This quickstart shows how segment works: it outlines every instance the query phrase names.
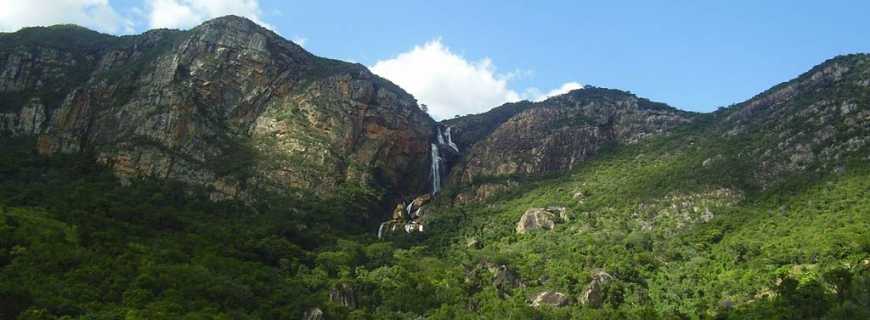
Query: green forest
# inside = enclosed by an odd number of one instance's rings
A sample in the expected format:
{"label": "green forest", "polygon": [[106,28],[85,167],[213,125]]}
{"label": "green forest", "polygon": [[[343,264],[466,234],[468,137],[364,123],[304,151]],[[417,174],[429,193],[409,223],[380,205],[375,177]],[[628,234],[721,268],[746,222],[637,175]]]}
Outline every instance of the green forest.
{"label": "green forest", "polygon": [[[390,233],[383,241],[374,236],[378,219],[387,216],[382,189],[347,187],[328,199],[302,193],[261,196],[256,202],[213,202],[194,188],[170,181],[143,178],[121,181],[86,153],[43,157],[32,151],[32,140],[4,138],[0,155],[0,319],[298,319],[313,308],[320,308],[327,319],[851,319],[870,318],[870,166],[857,155],[838,173],[788,176],[762,188],[745,175],[752,163],[729,158],[704,167],[697,164],[737,142],[704,137],[691,130],[638,145],[613,147],[566,175],[536,179],[516,177],[521,187],[474,205],[451,205],[447,199],[463,189],[446,189],[431,207],[427,233]],[[529,207],[565,207],[566,213],[551,231],[514,233],[517,220]],[[546,290],[564,293],[571,300],[563,307],[529,305],[535,295]],[[596,285],[597,303],[577,301],[601,273],[609,280]]]}

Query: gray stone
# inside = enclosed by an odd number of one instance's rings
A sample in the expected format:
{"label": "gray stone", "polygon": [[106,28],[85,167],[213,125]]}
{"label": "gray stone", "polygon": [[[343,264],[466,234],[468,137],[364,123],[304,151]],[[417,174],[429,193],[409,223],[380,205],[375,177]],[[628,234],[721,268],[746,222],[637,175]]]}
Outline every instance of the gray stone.
{"label": "gray stone", "polygon": [[567,295],[560,292],[549,291],[545,291],[536,295],[532,301],[532,306],[537,308],[543,306],[562,307],[570,304],[570,300]]}
{"label": "gray stone", "polygon": [[324,315],[323,311],[319,308],[314,307],[305,312],[302,319],[305,320],[322,320],[324,319]]}

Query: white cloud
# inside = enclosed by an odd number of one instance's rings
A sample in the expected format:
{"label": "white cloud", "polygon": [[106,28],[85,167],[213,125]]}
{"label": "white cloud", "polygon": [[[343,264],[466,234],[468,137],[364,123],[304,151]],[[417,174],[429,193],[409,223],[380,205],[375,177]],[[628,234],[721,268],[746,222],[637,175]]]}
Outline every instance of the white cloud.
{"label": "white cloud", "polygon": [[429,112],[435,119],[444,119],[457,115],[483,112],[507,102],[512,102],[526,99],[539,101],[549,97],[581,86],[575,82],[567,83],[560,88],[543,94],[538,89],[530,88],[522,95],[509,88],[509,81],[519,75],[532,73],[531,71],[497,74],[495,66],[489,58],[484,58],[478,61],[470,61],[450,51],[440,40],[436,39],[414,48],[393,58],[376,62],[370,69],[375,73],[399,85],[417,98],[419,102],[428,106]]}
{"label": "white cloud", "polygon": [[542,93],[538,88],[531,88],[527,89],[523,96],[526,99],[537,102],[545,100],[551,97],[567,93],[573,90],[581,89],[585,86],[577,82],[573,82],[564,83],[561,87],[548,91],[550,92]]}
{"label": "white cloud", "polygon": [[133,22],[129,19],[118,14],[107,0],[0,0],[0,31],[16,31],[22,27],[33,26],[44,26],[58,24],[76,24],[95,29],[102,32],[113,33],[133,33]]}
{"label": "white cloud", "polygon": [[195,26],[208,19],[231,14],[246,17],[260,25],[273,30],[276,29],[262,20],[260,7],[257,0],[147,0],[146,8],[148,23],[151,28],[172,28],[187,29]]}

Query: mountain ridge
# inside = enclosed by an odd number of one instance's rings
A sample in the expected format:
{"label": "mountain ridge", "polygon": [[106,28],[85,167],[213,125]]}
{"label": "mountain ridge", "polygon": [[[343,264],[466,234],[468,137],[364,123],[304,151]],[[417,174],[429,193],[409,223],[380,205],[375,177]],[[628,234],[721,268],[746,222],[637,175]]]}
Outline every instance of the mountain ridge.
{"label": "mountain ridge", "polygon": [[[280,185],[327,191],[346,181],[365,186],[372,184],[416,192],[424,192],[432,120],[416,106],[416,101],[399,87],[375,75],[362,66],[316,57],[297,45],[243,17],[229,16],[210,20],[188,31],[154,30],[135,36],[112,37],[80,28],[28,29],[3,36],[21,39],[7,43],[0,87],[18,101],[5,101],[1,131],[40,136],[38,148],[42,153],[71,152],[96,147],[102,162],[113,165],[122,176],[155,175],[213,187],[215,198],[244,196],[246,180],[257,175],[260,184],[277,184],[273,191],[282,192]],[[29,41],[32,31],[86,33],[78,50],[59,51],[37,38]],[[237,168],[209,168],[222,154],[261,168],[238,177]],[[379,154],[390,155],[395,161],[385,162]],[[65,82],[54,87],[46,80]],[[292,151],[308,149],[309,156]],[[307,174],[314,167],[322,174]],[[140,105],[153,110],[143,114]],[[309,188],[320,183],[325,189]],[[260,151],[279,151],[268,155]],[[115,138],[128,136],[126,142]],[[84,87],[70,87],[82,82]]]}

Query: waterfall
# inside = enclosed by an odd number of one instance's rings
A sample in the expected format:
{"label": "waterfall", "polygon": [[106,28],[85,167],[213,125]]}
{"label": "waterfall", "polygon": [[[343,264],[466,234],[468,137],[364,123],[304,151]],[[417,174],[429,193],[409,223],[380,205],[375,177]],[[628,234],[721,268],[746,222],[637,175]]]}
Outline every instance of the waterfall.
{"label": "waterfall", "polygon": [[442,134],[442,132],[440,126],[438,126],[439,127],[436,127],[437,131],[437,135],[436,135],[439,146],[445,144],[444,138]]}
{"label": "waterfall", "polygon": [[452,141],[451,128],[452,127],[447,127],[445,131],[446,140],[448,145],[457,152],[459,152],[458,146]]}
{"label": "waterfall", "polygon": [[432,195],[437,194],[440,190],[441,181],[440,164],[441,160],[438,147],[434,142],[431,146],[431,152],[432,162],[431,166],[432,176]]}
{"label": "waterfall", "polygon": [[381,223],[378,229],[378,239],[381,239],[383,235],[383,231],[384,227],[389,221]]}

